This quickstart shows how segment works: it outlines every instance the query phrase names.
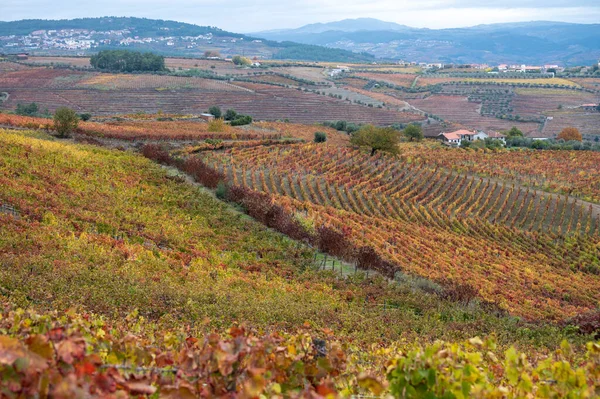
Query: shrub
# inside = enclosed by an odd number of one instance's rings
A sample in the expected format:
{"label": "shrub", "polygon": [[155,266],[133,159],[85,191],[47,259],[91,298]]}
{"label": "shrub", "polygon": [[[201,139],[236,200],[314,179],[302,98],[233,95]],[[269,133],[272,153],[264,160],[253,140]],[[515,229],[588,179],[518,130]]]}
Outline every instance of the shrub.
{"label": "shrub", "polygon": [[63,107],[56,110],[54,117],[54,126],[59,138],[60,137],[69,137],[73,131],[77,128],[79,121],[77,114],[71,109]]}
{"label": "shrub", "polygon": [[227,121],[231,121],[237,118],[237,113],[236,111],[232,109],[227,109],[224,115],[224,119]]}
{"label": "shrub", "polygon": [[238,115],[237,118],[230,122],[231,126],[239,126],[251,124],[253,120],[251,116],[245,115]]}
{"label": "shrub", "polygon": [[171,163],[171,157],[167,151],[157,144],[146,144],[142,149],[142,155],[145,157],[160,163],[167,165]]}
{"label": "shrub", "polygon": [[227,197],[227,188],[226,184],[222,181],[220,181],[217,186],[215,193],[216,197],[222,200],[226,199]]}
{"label": "shrub", "polygon": [[214,119],[208,123],[208,132],[214,133],[219,132],[225,132],[228,128],[223,119]]}
{"label": "shrub", "polygon": [[220,107],[216,106],[211,106],[208,111],[208,113],[213,115],[216,119],[221,118],[222,114]]}
{"label": "shrub", "polygon": [[327,137],[326,133],[322,132],[315,132],[314,137],[314,142],[317,143],[322,143],[327,141]]}
{"label": "shrub", "polygon": [[17,115],[26,116],[33,116],[37,114],[39,110],[39,109],[38,105],[34,102],[33,103],[25,105],[21,104],[17,104],[16,113]]}
{"label": "shrub", "polygon": [[83,113],[78,115],[81,120],[84,121],[89,121],[91,119],[92,115],[89,113]]}

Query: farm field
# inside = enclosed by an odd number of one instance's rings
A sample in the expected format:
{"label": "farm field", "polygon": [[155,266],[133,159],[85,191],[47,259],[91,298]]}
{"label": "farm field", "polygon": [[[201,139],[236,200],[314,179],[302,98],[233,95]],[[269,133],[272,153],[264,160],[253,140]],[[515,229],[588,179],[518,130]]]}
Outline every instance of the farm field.
{"label": "farm field", "polygon": [[525,84],[538,85],[560,85],[572,87],[580,87],[578,84],[568,79],[560,78],[528,78],[524,79],[502,78],[491,78],[487,79],[473,78],[460,78],[460,80],[471,82],[478,82],[482,83],[489,82],[506,84],[515,85]]}
{"label": "farm field", "polygon": [[27,61],[28,63],[44,65],[59,64],[66,64],[81,68],[91,68],[90,61],[89,63],[90,57],[42,57],[30,56]]}
{"label": "farm field", "polygon": [[[0,277],[3,305],[0,321],[3,348],[2,387],[12,381],[30,381],[32,385],[11,385],[12,392],[32,394],[46,389],[54,396],[75,394],[91,389],[97,394],[201,396],[238,395],[315,393],[372,394],[368,387],[381,385],[380,393],[389,390],[384,369],[391,359],[407,359],[407,351],[439,353],[440,348],[463,348],[459,359],[469,363],[487,353],[480,369],[502,369],[477,382],[492,392],[500,382],[516,395],[523,391],[508,378],[516,353],[528,354],[521,377],[555,376],[545,364],[559,358],[583,375],[578,392],[593,392],[597,383],[597,351],[587,336],[574,335],[561,328],[530,323],[510,317],[479,301],[462,302],[437,286],[406,277],[395,284],[359,273],[347,278],[314,268],[314,250],[264,227],[173,172],[133,153],[55,140],[38,131],[0,131],[0,205]],[[344,170],[344,162],[314,156],[329,154],[333,146],[293,146],[279,150],[271,166],[298,156],[297,150],[303,148],[310,164],[323,160]],[[580,281],[579,273],[545,267],[550,283],[556,275],[575,277],[560,288],[567,293]],[[520,260],[524,247],[535,240],[526,236],[509,253]],[[370,171],[386,159],[379,156],[355,165]],[[248,171],[263,162],[254,157],[267,148],[248,153]],[[361,215],[339,210],[346,223],[353,224]],[[572,301],[587,300],[588,287],[573,295]],[[376,233],[388,223],[371,218]],[[535,268],[521,276],[527,282],[539,273]],[[269,372],[258,380],[256,368],[268,368]],[[509,244],[498,232],[498,248]],[[549,246],[537,256],[540,260],[552,252]],[[575,389],[565,381],[554,389]],[[595,287],[595,276],[588,277],[589,291]],[[190,168],[195,164],[192,158],[184,163]],[[18,357],[30,366],[21,368]],[[333,219],[330,209],[322,217]],[[585,238],[577,242],[583,252]],[[229,154],[212,154],[221,160]],[[38,382],[47,378],[47,388]],[[567,337],[572,346],[560,342]],[[346,148],[344,157],[354,152]],[[455,256],[465,257],[462,249]]]}
{"label": "farm field", "polygon": [[537,88],[533,89],[529,88],[518,88],[514,90],[516,95],[513,99],[511,104],[514,110],[514,113],[522,116],[529,115],[537,116],[545,113],[545,111],[553,111],[559,108],[568,108],[577,107],[583,104],[596,102],[600,97],[591,93],[574,91],[568,91],[557,89],[553,89]]}
{"label": "farm field", "polygon": [[483,116],[479,113],[480,104],[469,102],[467,97],[449,95],[432,95],[423,99],[412,99],[406,101],[411,105],[425,112],[436,115],[449,122],[454,122],[471,129],[475,128],[483,130],[489,130],[498,131],[509,130],[512,126],[516,126],[527,135],[531,135],[535,136],[539,134],[539,124],[537,123],[503,120],[495,117]]}
{"label": "farm field", "polygon": [[576,83],[582,87],[593,90],[600,91],[600,78],[571,78],[568,80],[571,80]]}
{"label": "farm field", "polygon": [[545,137],[556,137],[565,127],[575,127],[590,140],[594,140],[596,137],[600,137],[600,112],[594,111],[587,111],[579,109],[564,109],[562,110],[555,110],[546,112],[546,116],[553,118],[547,121],[542,132]]}
{"label": "farm field", "polygon": [[[158,121],[160,115],[138,114],[117,116],[115,118],[128,120],[110,120],[102,123],[92,122],[80,122],[76,133],[88,136],[104,139],[114,139],[132,143],[136,141],[145,140],[168,142],[181,141],[226,140],[225,145],[234,146],[238,145],[245,146],[259,145],[268,142],[272,143],[289,139],[312,141],[317,130],[326,133],[329,143],[335,145],[347,145],[349,141],[348,135],[331,128],[323,126],[273,122],[257,122],[247,126],[232,127],[228,125],[220,132],[209,132],[209,124],[203,121],[191,120],[187,115],[178,120],[168,121]],[[0,114],[0,125],[49,130],[53,130],[53,121],[49,119],[26,117],[4,114]],[[161,117],[168,118],[168,114]]]}
{"label": "farm field", "polygon": [[407,145],[402,147],[401,157],[404,161],[450,169],[460,173],[468,173],[503,180],[562,194],[567,193],[585,200],[600,203],[600,171],[597,166],[600,162],[600,155],[596,152],[582,151],[556,151],[506,150],[497,152],[489,151],[456,151],[437,144]]}
{"label": "farm field", "polygon": [[[400,163],[382,155],[370,158],[361,152],[348,149],[340,152],[320,145],[295,145],[290,148],[259,147],[204,154],[203,159],[226,176],[232,185],[240,185],[271,194],[276,201],[297,212],[302,212],[316,225],[326,224],[343,232],[358,247],[372,245],[379,255],[392,263],[379,271],[390,276],[399,272],[419,275],[447,285],[469,282],[483,299],[496,303],[513,314],[529,319],[556,320],[592,309],[597,305],[600,277],[592,271],[597,265],[597,259],[590,264],[584,260],[596,257],[595,251],[600,235],[600,214],[587,205],[557,196],[552,196],[505,184],[443,172],[436,168]],[[561,250],[568,240],[556,245],[556,236],[573,233],[573,246],[567,251]]]}
{"label": "farm field", "polygon": [[128,113],[156,113],[160,111],[167,113],[199,114],[206,111],[210,106],[217,105],[224,109],[232,108],[241,113],[250,115],[257,120],[280,120],[287,119],[293,122],[305,123],[309,124],[331,120],[346,120],[359,123],[389,124],[422,120],[418,115],[351,104],[334,98],[301,92],[291,89],[240,82],[236,86],[250,88],[251,92],[207,92],[191,90],[183,91],[158,91],[154,90],[120,91],[85,90],[77,89],[66,90],[54,89],[23,89],[16,91],[9,91],[11,98],[1,106],[6,109],[14,109],[18,103],[38,103],[42,109],[48,108],[52,111],[61,106],[69,106],[80,112],[90,112],[98,116]]}
{"label": "farm field", "polygon": [[300,79],[303,79],[319,83],[329,83],[324,74],[324,68],[318,67],[305,67],[299,66],[297,67],[278,67],[270,68],[270,70],[279,73],[292,75]]}
{"label": "farm field", "polygon": [[205,91],[243,91],[245,90],[225,81],[210,79],[205,79],[193,77],[162,76],[156,75],[137,75],[105,74],[99,74],[80,80],[76,85],[77,88],[85,88],[101,90],[139,90],[147,89],[164,90],[193,89]]}
{"label": "farm field", "polygon": [[358,88],[350,86],[345,86],[347,90],[352,91],[371,98],[385,104],[389,108],[396,107],[400,109],[407,109],[411,106],[405,101],[393,96],[379,92],[371,91]]}
{"label": "farm field", "polygon": [[[405,87],[411,87],[415,79],[419,75],[411,74],[388,74],[366,73],[357,73],[354,75],[361,77],[366,78],[370,80],[382,81]],[[363,85],[367,83],[368,82],[364,82]]]}
{"label": "farm field", "polygon": [[133,113],[156,113],[160,111],[172,114],[198,114],[206,111],[210,106],[218,105],[225,109],[232,108],[241,113],[248,114],[257,120],[269,120],[273,121],[287,119],[293,122],[310,124],[332,120],[346,120],[359,123],[389,124],[422,120],[418,115],[391,110],[374,108],[349,103],[343,100],[288,88],[256,83],[238,82],[232,83],[208,79],[150,75],[125,75],[101,74],[39,68],[0,74],[0,82],[5,91],[9,93],[9,99],[0,106],[4,109],[15,109],[17,104],[36,102],[40,108],[52,111],[62,106],[68,106],[80,112],[89,112],[97,116]]}

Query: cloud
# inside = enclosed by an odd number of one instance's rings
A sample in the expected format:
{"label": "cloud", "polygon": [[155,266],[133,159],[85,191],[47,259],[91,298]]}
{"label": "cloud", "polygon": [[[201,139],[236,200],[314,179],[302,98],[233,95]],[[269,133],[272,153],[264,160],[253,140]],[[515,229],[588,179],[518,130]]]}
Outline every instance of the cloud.
{"label": "cloud", "polygon": [[46,19],[61,19],[81,17],[118,16],[131,16],[175,20],[203,25],[217,26],[231,31],[246,32],[283,28],[292,28],[315,22],[328,22],[346,18],[371,17],[412,26],[435,28],[469,26],[487,23],[544,20],[587,23],[600,22],[600,6],[597,0],[575,0],[567,2],[562,0],[508,0],[493,3],[474,0],[427,0],[410,2],[399,0],[383,0],[375,2],[364,0],[305,0],[301,2],[290,2],[278,0],[257,0],[253,1],[225,0],[218,2],[211,0],[67,0],[0,0],[0,20],[11,20],[41,18]]}

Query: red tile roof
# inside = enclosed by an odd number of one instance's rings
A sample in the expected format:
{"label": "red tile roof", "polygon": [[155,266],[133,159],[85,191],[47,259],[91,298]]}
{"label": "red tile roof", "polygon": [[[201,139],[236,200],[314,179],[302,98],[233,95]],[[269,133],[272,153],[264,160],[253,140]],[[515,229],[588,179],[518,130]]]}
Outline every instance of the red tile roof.
{"label": "red tile roof", "polygon": [[456,140],[460,139],[460,136],[454,132],[450,133],[442,133],[443,136],[448,140]]}

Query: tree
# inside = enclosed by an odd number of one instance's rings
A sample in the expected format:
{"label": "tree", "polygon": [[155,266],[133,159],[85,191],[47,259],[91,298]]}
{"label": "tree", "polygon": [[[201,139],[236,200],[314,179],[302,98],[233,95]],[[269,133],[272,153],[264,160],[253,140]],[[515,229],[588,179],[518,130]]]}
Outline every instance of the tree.
{"label": "tree", "polygon": [[208,111],[208,113],[212,114],[215,118],[221,118],[222,114],[220,107],[216,106],[211,106]]}
{"label": "tree", "polygon": [[238,114],[236,118],[230,122],[231,127],[232,126],[239,126],[251,124],[253,120],[251,116]]}
{"label": "tree", "polygon": [[515,137],[524,137],[524,136],[523,132],[519,130],[516,126],[513,126],[511,129],[505,132],[506,136],[510,138]]}
{"label": "tree", "polygon": [[94,55],[90,59],[90,64],[96,69],[120,72],[147,71],[157,72],[165,70],[165,64],[164,57],[150,53],[146,53],[124,50],[104,50]]}
{"label": "tree", "polygon": [[378,127],[371,125],[364,125],[352,135],[351,144],[361,147],[367,147],[371,148],[371,155],[374,155],[378,151],[382,151],[394,154],[398,154],[398,144],[400,140],[400,132],[390,127]]}
{"label": "tree", "polygon": [[17,115],[28,116],[34,116],[38,113],[39,109],[38,105],[34,102],[33,103],[25,105],[19,103],[17,106],[16,111],[15,111]]}
{"label": "tree", "polygon": [[207,58],[220,58],[221,56],[219,52],[220,51],[212,50],[208,50],[204,52],[204,57]]}
{"label": "tree", "polygon": [[251,65],[252,63],[250,59],[246,57],[242,57],[242,56],[237,55],[233,57],[232,58],[232,62],[236,65],[244,66]]}
{"label": "tree", "polygon": [[409,139],[409,141],[420,141],[424,138],[423,133],[421,126],[413,124],[409,124],[403,131],[403,135]]}
{"label": "tree", "polygon": [[582,141],[582,136],[578,129],[573,127],[567,127],[562,130],[559,134],[557,138],[562,139],[566,141]]}
{"label": "tree", "polygon": [[236,111],[232,109],[228,109],[225,113],[224,118],[226,121],[231,121],[237,118],[237,113]]}
{"label": "tree", "polygon": [[54,115],[54,126],[58,136],[63,138],[70,137],[71,133],[77,128],[79,122],[79,118],[74,110],[64,107],[60,107],[62,108],[57,109]]}
{"label": "tree", "polygon": [[326,133],[322,132],[315,132],[314,137],[314,142],[317,143],[322,143],[327,141],[327,137]]}

